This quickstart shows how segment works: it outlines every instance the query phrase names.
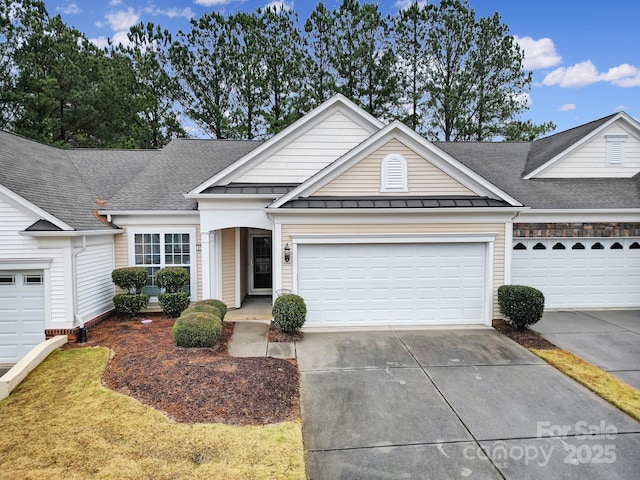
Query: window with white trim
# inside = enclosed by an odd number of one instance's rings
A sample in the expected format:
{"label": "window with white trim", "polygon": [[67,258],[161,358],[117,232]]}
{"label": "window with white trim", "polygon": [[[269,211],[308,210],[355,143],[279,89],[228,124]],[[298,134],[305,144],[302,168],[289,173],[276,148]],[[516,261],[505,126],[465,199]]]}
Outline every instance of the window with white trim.
{"label": "window with white trim", "polygon": [[132,233],[130,240],[133,254],[131,260],[132,266],[141,266],[146,268],[148,272],[147,286],[142,290],[153,297],[157,296],[161,290],[155,285],[155,275],[160,268],[171,267],[181,267],[189,271],[190,279],[190,284],[185,287],[185,291],[190,291],[193,299],[195,293],[196,271],[192,261],[195,257],[194,233],[185,230],[179,230],[143,231],[138,230]]}
{"label": "window with white trim", "polygon": [[407,179],[407,163],[404,157],[398,154],[388,154],[383,160],[381,164],[381,192],[408,192]]}
{"label": "window with white trim", "polygon": [[606,157],[607,155],[606,162],[607,166],[624,166],[624,146],[627,136],[628,135],[606,135],[607,144]]}

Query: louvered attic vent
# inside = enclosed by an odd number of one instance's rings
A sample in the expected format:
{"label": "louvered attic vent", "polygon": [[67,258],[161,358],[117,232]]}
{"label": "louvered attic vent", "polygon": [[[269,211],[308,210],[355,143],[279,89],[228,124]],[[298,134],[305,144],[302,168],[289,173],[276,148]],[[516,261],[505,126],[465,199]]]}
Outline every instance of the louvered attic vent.
{"label": "louvered attic vent", "polygon": [[607,143],[607,149],[606,156],[607,154],[606,162],[608,166],[624,166],[624,144],[627,137],[626,135],[606,135]]}
{"label": "louvered attic vent", "polygon": [[405,159],[401,155],[395,154],[390,154],[382,160],[381,169],[381,192],[405,192],[408,190],[407,185],[407,164]]}

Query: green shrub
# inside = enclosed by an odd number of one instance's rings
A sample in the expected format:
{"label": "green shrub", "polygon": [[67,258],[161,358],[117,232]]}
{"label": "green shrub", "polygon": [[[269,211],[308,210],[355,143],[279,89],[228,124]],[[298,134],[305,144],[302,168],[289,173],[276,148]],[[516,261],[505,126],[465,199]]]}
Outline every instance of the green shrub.
{"label": "green shrub", "polygon": [[165,293],[167,292],[158,294],[158,300],[164,314],[173,318],[180,316],[184,310],[188,308],[190,303],[190,294],[187,292]]}
{"label": "green shrub", "polygon": [[219,307],[211,305],[197,303],[187,308],[184,312],[185,313],[200,312],[212,314],[222,319],[222,313]]}
{"label": "green shrub", "polygon": [[148,276],[148,270],[144,267],[128,267],[124,268],[120,268],[112,271],[112,282],[127,294],[134,295],[141,294],[147,282]]}
{"label": "green shrub", "polygon": [[166,267],[168,268],[163,268],[157,271],[154,277],[156,285],[161,288],[167,293],[174,293],[181,292],[184,287],[189,283],[189,274],[186,269],[178,267]]}
{"label": "green shrub", "polygon": [[215,307],[219,309],[221,314],[220,316],[219,316],[222,321],[226,315],[227,311],[227,307],[225,303],[219,300],[215,299],[206,299],[208,300],[203,300],[196,303],[196,305],[207,305]]}
{"label": "green shrub", "polygon": [[212,347],[219,341],[222,331],[222,321],[214,315],[202,312],[185,313],[177,319],[173,328],[173,334],[174,342],[177,346],[190,348],[197,347]]}
{"label": "green shrub", "polygon": [[306,319],[307,310],[304,300],[300,296],[293,294],[284,294],[277,298],[274,303],[272,312],[275,326],[284,333],[293,334],[302,327]]}
{"label": "green shrub", "polygon": [[544,296],[542,292],[530,286],[514,285],[504,285],[499,287],[498,292],[498,300],[501,314],[504,316],[506,322],[518,329],[525,329],[530,325],[534,324],[539,321],[542,317],[544,309]]}
{"label": "green shrub", "polygon": [[149,295],[145,294],[116,294],[113,298],[114,308],[118,313],[130,316],[135,316],[143,309],[147,307],[149,300]]}

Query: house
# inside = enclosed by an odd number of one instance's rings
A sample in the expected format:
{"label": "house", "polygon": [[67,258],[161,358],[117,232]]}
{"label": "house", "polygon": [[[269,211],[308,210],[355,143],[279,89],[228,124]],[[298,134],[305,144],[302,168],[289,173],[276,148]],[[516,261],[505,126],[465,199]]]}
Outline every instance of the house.
{"label": "house", "polygon": [[149,269],[148,293],[157,295],[152,275],[163,266],[182,266],[191,272],[191,299],[218,298],[238,309],[246,295],[275,295],[283,289],[303,295],[308,307],[307,328],[449,325],[489,325],[498,315],[496,288],[505,283],[523,283],[542,289],[549,308],[640,308],[640,124],[623,112],[530,143],[430,143],[398,121],[386,125],[338,94],[266,142],[177,139],[160,151],[62,150],[6,133],[0,133],[0,363],[12,363],[47,335],[74,332],[112,311],[111,271],[118,267],[139,265]]}

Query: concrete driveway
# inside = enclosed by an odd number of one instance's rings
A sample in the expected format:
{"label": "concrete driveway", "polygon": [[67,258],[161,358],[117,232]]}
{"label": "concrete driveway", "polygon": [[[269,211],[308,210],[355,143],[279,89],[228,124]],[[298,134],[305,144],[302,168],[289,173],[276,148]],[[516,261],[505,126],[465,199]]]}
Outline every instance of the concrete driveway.
{"label": "concrete driveway", "polygon": [[640,310],[610,310],[606,311],[580,311],[546,312],[541,321],[531,327],[553,343],[608,371],[622,380],[640,390]]}
{"label": "concrete driveway", "polygon": [[[505,479],[592,478],[621,479],[635,478],[640,470],[640,424],[616,409],[499,333],[487,328],[481,329],[320,333],[307,333],[303,341],[297,344],[298,363],[301,371],[303,434],[307,453],[307,472],[311,479],[441,479],[454,478]],[[586,431],[599,434],[585,438]]]}

